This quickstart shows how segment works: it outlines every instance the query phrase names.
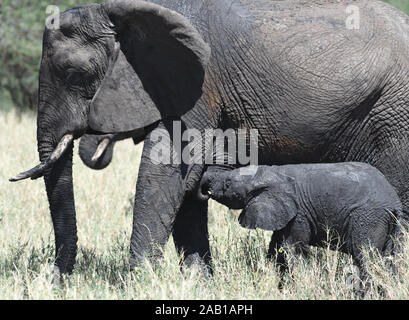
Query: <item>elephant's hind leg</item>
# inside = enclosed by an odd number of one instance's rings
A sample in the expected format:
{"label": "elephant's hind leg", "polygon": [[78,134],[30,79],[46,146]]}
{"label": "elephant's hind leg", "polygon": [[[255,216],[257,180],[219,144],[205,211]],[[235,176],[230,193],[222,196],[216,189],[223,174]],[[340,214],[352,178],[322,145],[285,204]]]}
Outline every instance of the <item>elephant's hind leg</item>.
{"label": "elephant's hind leg", "polygon": [[373,286],[373,282],[367,268],[367,263],[377,258],[377,253],[382,254],[389,238],[389,213],[383,208],[376,208],[378,209],[368,210],[360,209],[351,215],[350,250],[353,258],[354,264],[358,267],[359,271],[360,288],[354,288],[355,292],[361,296],[364,296],[367,291]]}
{"label": "elephant's hind leg", "polygon": [[208,203],[203,201],[198,201],[196,194],[187,195],[177,215],[173,231],[173,238],[177,249],[179,253],[184,255],[185,264],[189,266],[194,265],[205,266],[208,271],[211,271],[209,267],[210,265],[211,257],[209,245],[208,222]]}

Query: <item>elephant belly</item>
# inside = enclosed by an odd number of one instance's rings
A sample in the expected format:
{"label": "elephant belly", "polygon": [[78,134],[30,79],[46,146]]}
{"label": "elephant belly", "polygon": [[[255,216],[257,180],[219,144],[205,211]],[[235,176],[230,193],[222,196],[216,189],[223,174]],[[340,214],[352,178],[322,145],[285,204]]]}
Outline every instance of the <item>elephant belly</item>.
{"label": "elephant belly", "polygon": [[[240,10],[233,6],[223,27],[217,19],[207,31],[210,35],[207,39],[211,45],[212,55],[207,74],[208,80],[204,87],[210,110],[214,110],[222,104],[224,128],[257,129],[259,134],[259,160],[261,164],[276,164],[310,162],[336,162],[348,160],[367,160],[357,154],[363,152],[357,140],[362,144],[369,144],[368,138],[373,137],[378,123],[381,108],[388,109],[384,112],[390,114],[394,98],[383,95],[387,87],[390,92],[397,92],[391,85],[404,87],[403,81],[390,81],[398,72],[393,60],[408,66],[407,52],[408,48],[407,37],[402,37],[402,29],[396,12],[377,1],[350,1],[343,2],[320,0],[307,3],[290,1],[255,1],[241,0],[234,4],[242,5]],[[346,9],[351,4],[360,11],[360,26],[356,29],[347,24],[349,15]]]}

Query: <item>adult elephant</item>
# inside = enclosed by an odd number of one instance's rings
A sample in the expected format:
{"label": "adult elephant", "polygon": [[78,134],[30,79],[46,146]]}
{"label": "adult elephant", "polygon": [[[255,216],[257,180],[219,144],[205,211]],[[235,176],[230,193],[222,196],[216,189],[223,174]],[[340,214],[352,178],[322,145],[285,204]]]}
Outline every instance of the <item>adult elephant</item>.
{"label": "adult elephant", "polygon": [[[72,141],[86,133],[99,135],[125,133],[145,141],[136,190],[131,248],[131,264],[135,265],[144,255],[157,256],[156,245],[164,245],[172,232],[178,250],[184,250],[187,261],[210,260],[207,223],[207,203],[196,200],[195,193],[203,171],[203,165],[171,164],[155,164],[150,156],[154,144],[152,129],[161,128],[172,135],[172,119],[181,119],[185,128],[194,128],[203,133],[208,128],[236,128],[258,129],[259,164],[275,164],[311,162],[361,161],[373,164],[383,172],[397,189],[407,211],[409,203],[407,159],[405,148],[409,126],[409,17],[379,1],[333,1],[327,0],[307,1],[155,0],[151,2],[119,0],[67,10],[60,17],[60,30],[45,30],[41,66],[38,117],[38,148],[41,164],[18,176],[14,180],[44,176],[55,233],[57,254],[56,264],[63,273],[73,270],[77,247],[77,232],[72,177]],[[359,9],[359,30],[346,28],[346,8],[350,3]],[[392,145],[396,153],[389,157]],[[170,140],[176,145],[182,141]]]}

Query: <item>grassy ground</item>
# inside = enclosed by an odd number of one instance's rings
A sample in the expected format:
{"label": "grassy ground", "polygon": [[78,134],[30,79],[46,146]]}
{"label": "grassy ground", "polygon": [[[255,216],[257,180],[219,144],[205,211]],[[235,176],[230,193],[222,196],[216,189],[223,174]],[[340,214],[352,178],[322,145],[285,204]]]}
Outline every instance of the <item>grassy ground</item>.
{"label": "grassy ground", "polygon": [[[37,162],[35,142],[35,117],[24,114],[20,121],[13,113],[0,113],[0,251],[0,299],[353,299],[354,295],[347,283],[348,270],[352,267],[350,257],[324,249],[314,249],[309,259],[294,259],[293,268],[286,278],[283,291],[277,289],[278,275],[273,265],[264,259],[271,233],[260,231],[249,231],[241,228],[237,221],[237,214],[213,202],[210,205],[210,238],[214,264],[215,275],[209,279],[202,278],[194,268],[179,273],[179,260],[171,240],[164,251],[164,259],[154,267],[148,264],[144,268],[129,272],[127,263],[131,223],[132,196],[135,185],[141,149],[128,141],[117,144],[114,163],[103,172],[91,171],[84,166],[76,154],[74,168],[79,240],[79,253],[74,275],[65,278],[65,286],[61,291],[52,290],[49,279],[49,270],[53,260],[53,234],[44,187],[42,179],[12,184],[6,179]],[[382,296],[374,289],[368,294],[367,299],[409,299],[409,246],[405,244],[405,250],[396,258],[399,271],[395,277],[383,265],[383,259],[374,259],[369,268],[377,283],[383,286],[385,292]]]}

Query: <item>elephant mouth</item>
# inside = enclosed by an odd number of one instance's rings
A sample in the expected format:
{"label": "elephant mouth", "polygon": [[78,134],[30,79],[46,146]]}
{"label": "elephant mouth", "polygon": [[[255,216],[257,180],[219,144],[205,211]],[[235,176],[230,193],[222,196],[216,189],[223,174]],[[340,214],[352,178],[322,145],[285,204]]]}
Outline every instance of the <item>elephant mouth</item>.
{"label": "elephant mouth", "polygon": [[73,142],[74,138],[74,134],[65,134],[62,138],[54,150],[48,158],[43,162],[31,169],[27,171],[21,173],[14,177],[9,179],[10,182],[14,182],[19,181],[30,178],[34,180],[44,176],[45,171],[53,167],[56,162],[61,158]]}

